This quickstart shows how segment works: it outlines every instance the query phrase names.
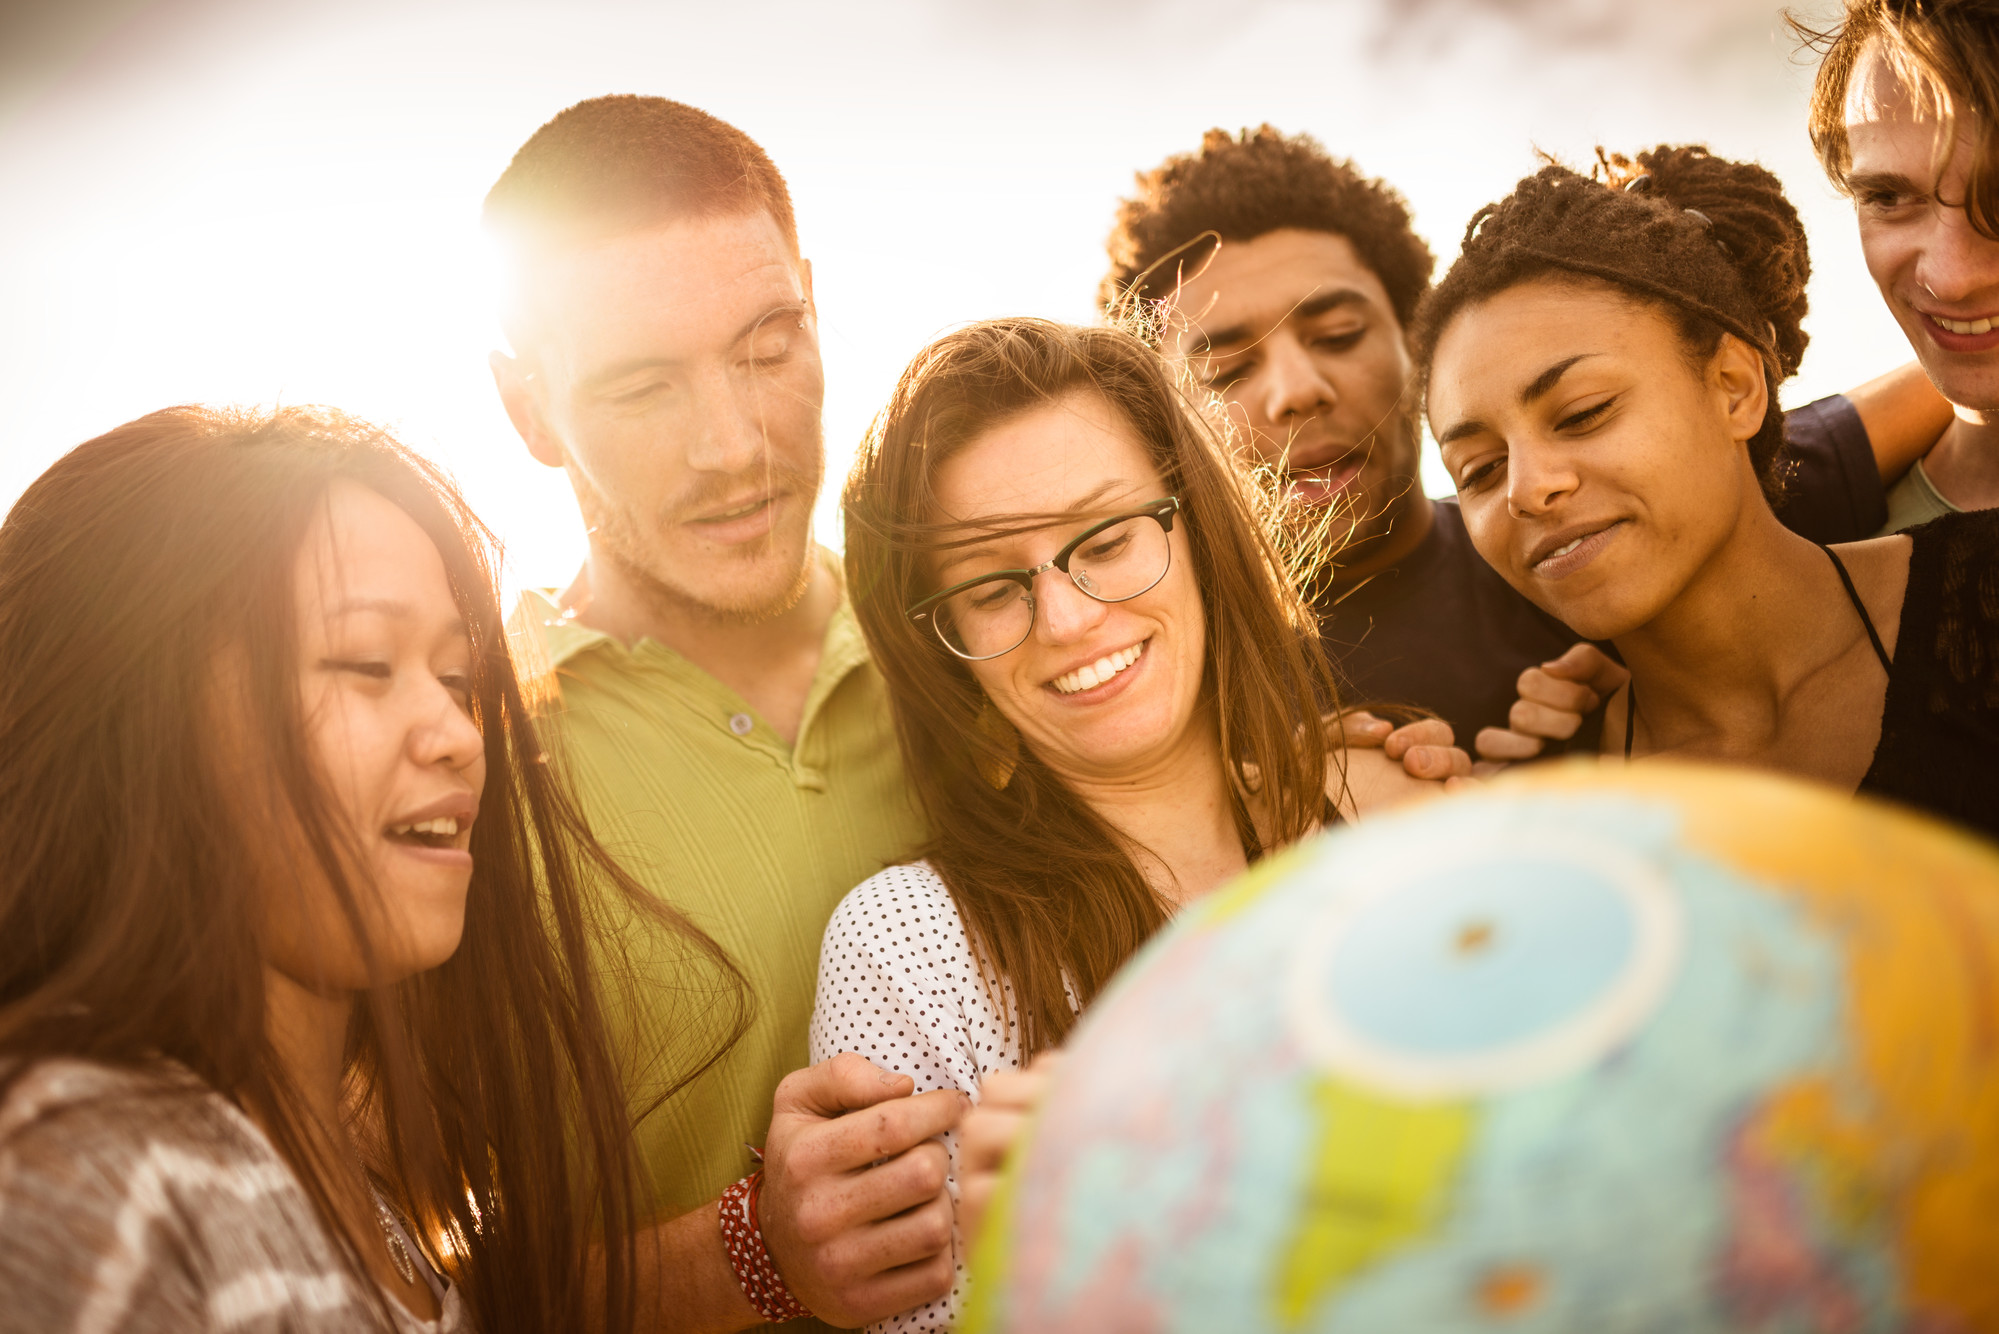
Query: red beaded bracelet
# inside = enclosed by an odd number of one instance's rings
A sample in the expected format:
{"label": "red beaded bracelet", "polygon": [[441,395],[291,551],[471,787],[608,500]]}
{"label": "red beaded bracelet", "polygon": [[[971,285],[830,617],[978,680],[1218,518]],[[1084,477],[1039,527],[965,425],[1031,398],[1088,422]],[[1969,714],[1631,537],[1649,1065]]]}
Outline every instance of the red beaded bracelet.
{"label": "red beaded bracelet", "polygon": [[808,1317],[813,1314],[789,1291],[770,1256],[761,1233],[758,1209],[764,1175],[761,1168],[726,1189],[719,1202],[720,1229],[728,1257],[746,1298],[765,1320],[776,1322]]}

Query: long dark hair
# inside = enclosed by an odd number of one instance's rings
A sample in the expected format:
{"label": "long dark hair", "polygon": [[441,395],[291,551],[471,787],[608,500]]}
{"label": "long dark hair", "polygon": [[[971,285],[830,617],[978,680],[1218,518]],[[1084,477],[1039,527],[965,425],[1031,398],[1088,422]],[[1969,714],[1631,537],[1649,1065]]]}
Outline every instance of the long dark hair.
{"label": "long dark hair", "polygon": [[[903,608],[933,590],[925,559],[942,548],[1046,524],[1050,516],[1002,516],[968,536],[960,526],[937,523],[931,486],[938,467],[972,439],[1006,418],[1080,389],[1097,393],[1132,425],[1169,490],[1181,499],[1186,540],[1207,620],[1202,706],[1215,711],[1238,834],[1250,858],[1313,829],[1324,813],[1328,752],[1318,717],[1336,696],[1310,614],[1291,577],[1279,497],[1238,466],[1217,427],[1189,405],[1160,356],[1127,332],[1011,318],[972,325],[932,344],[908,367],[854,466],[844,493],[849,588],[867,641],[886,682],[906,767],[934,833],[925,853],[951,892],[999,999],[1009,986],[1024,1052],[1059,1043],[1075,1022],[1067,989],[1086,1003],[1169,915],[1119,835],[999,725],[968,667],[905,617]],[[1016,764],[1003,789],[988,778]]]}
{"label": "long dark hair", "polygon": [[380,430],[330,410],[293,408],[259,413],[180,407],[153,413],[75,448],[29,487],[0,527],[0,859],[0,1045],[15,1078],[41,1058],[67,1056],[138,1067],[166,1056],[260,1114],[360,1277],[355,1241],[339,1225],[298,1097],[265,1036],[263,979],[256,923],[263,865],[242,818],[241,763],[218,754],[217,663],[232,663],[230,712],[247,720],[253,758],[332,885],[372,970],[348,830],[319,779],[301,716],[294,573],[303,538],[336,478],[361,483],[402,508],[436,544],[473,644],[472,711],[484,737],[488,779],[471,839],[474,862],[461,945],[443,966],[362,994],[349,1035],[345,1113],[377,1172],[456,1275],[480,1330],[629,1329],[634,1319],[633,1239],[645,1210],[633,1164],[626,1087],[607,1040],[599,985],[618,949],[598,925],[614,912],[658,917],[700,975],[689,996],[745,1014],[740,975],[715,944],[641,891],[601,851],[546,761],[509,660],[488,534],[442,474]]}

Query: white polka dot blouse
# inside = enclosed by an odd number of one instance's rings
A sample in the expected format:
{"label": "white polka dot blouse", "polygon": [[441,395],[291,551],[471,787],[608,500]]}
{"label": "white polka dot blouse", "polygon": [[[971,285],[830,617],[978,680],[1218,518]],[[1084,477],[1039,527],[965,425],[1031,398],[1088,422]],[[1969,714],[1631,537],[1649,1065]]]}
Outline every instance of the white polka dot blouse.
{"label": "white polka dot blouse", "polygon": [[[886,1069],[913,1077],[917,1092],[956,1087],[977,1099],[982,1080],[990,1071],[1016,1069],[1022,1061],[1015,1026],[993,1004],[954,901],[941,878],[924,862],[885,869],[849,893],[834,912],[823,938],[815,1006],[810,1033],[810,1057],[815,1063],[845,1052],[855,1053]],[[964,1249],[960,1238],[958,1275],[949,1296],[869,1327],[890,1334],[926,1334],[953,1328],[965,1289]],[[957,1138],[955,1132],[944,1139],[951,1163],[949,1188],[956,1197]],[[1011,1010],[1011,988],[1001,987],[1001,996]]]}

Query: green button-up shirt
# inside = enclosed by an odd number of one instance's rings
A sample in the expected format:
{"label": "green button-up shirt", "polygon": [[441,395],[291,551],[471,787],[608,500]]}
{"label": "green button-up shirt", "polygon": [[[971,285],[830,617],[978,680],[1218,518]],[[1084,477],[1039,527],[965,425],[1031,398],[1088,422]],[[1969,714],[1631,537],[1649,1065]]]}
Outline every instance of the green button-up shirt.
{"label": "green button-up shirt", "polygon": [[[566,617],[549,593],[528,592],[509,624],[524,677],[538,673],[548,743],[598,837],[645,888],[682,912],[719,942],[749,979],[754,1015],[746,1035],[721,1062],[638,1124],[639,1145],[662,1212],[678,1215],[714,1197],[751,1167],[745,1144],[763,1144],[777,1082],[805,1064],[821,935],[844,893],[883,867],[909,859],[923,832],[897,749],[884,687],[844,596],[829,625],[795,745],[788,745],[730,689],[674,651],[646,638],[631,647]],[[685,973],[685,957],[670,949],[648,959],[642,944],[634,966],[659,1002],[656,1015],[621,1015],[616,1027],[642,1113],[650,1102],[645,1077],[664,1050],[668,1069],[726,1020],[699,993],[709,979]]]}

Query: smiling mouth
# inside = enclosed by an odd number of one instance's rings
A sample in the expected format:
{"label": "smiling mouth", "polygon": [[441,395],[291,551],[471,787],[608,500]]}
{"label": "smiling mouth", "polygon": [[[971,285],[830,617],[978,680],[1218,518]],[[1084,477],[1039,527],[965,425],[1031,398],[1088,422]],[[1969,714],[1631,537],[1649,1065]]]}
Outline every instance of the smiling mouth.
{"label": "smiling mouth", "polygon": [[1999,317],[1985,317],[1968,321],[1955,320],[1932,314],[1929,318],[1948,332],[1959,335],[1977,335],[1989,332],[1999,323]]}
{"label": "smiling mouth", "polygon": [[461,825],[457,818],[447,816],[419,822],[391,826],[384,832],[391,841],[429,848],[455,848]]}
{"label": "smiling mouth", "polygon": [[1106,656],[1057,678],[1050,683],[1058,693],[1066,695],[1093,688],[1108,681],[1137,662],[1142,655],[1147,641],[1142,641],[1123,650]]}
{"label": "smiling mouth", "polygon": [[1621,519],[1607,524],[1600,528],[1583,533],[1563,544],[1548,551],[1533,561],[1530,568],[1537,572],[1545,572],[1579,550],[1612,532],[1626,522]]}
{"label": "smiling mouth", "polygon": [[723,523],[746,517],[775,502],[776,496],[764,495],[738,507],[704,515],[693,521],[697,523]]}

